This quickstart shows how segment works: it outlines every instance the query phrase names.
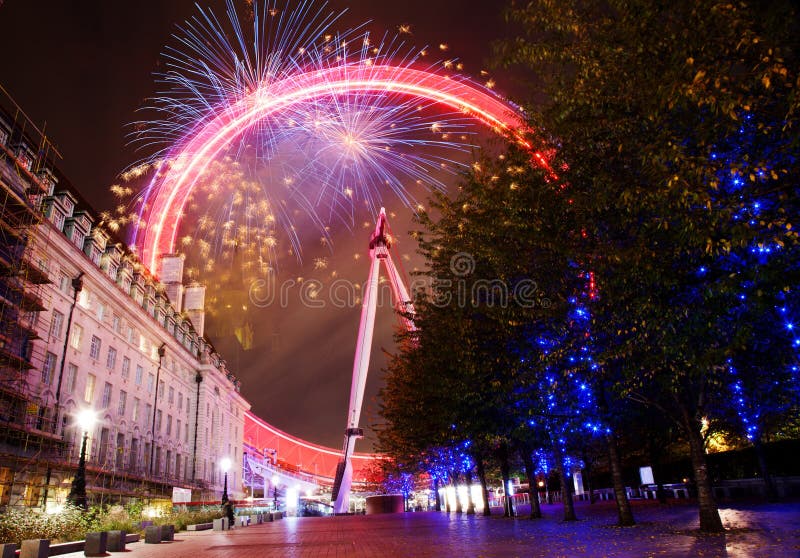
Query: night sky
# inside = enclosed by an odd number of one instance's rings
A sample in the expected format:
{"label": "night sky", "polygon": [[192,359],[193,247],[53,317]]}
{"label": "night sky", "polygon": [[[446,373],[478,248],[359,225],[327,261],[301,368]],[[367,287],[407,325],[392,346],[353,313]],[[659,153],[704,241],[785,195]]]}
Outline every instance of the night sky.
{"label": "night sky", "polygon": [[[76,188],[99,210],[110,209],[114,201],[108,191],[120,172],[143,156],[125,143],[125,125],[137,118],[136,111],[155,90],[152,73],[159,69],[159,55],[177,25],[197,12],[193,0],[66,0],[62,1],[0,0],[0,82],[39,127],[46,126],[46,133],[64,157],[59,166]],[[257,414],[286,431],[318,443],[340,447],[346,415],[352,365],[360,308],[314,310],[290,302],[286,308],[268,308],[254,316],[255,348],[247,352],[238,351],[231,339],[211,339],[242,381],[242,391]],[[411,24],[415,46],[449,44],[448,58],[458,57],[465,65],[464,73],[476,77],[490,55],[490,42],[503,34],[502,0],[409,0],[389,2],[335,0],[327,4],[333,11],[349,8],[338,29],[371,20],[370,30],[395,32],[400,24]],[[392,331],[397,322],[387,301],[379,311],[370,376],[362,419],[362,427],[374,422],[384,349],[393,350]],[[334,232],[335,252],[327,255],[340,275],[360,282],[366,280],[367,260],[353,261],[355,251],[365,255],[369,232],[359,226]],[[393,230],[399,238],[397,251],[412,258],[404,263],[409,271],[416,264],[414,243],[406,234],[412,214],[393,199],[386,199],[387,209],[395,213]],[[499,90],[507,93],[523,89],[508,76],[494,72]],[[295,264],[280,268],[284,277],[310,273],[303,265]],[[199,2],[223,16],[223,1]],[[361,443],[356,449],[369,450],[369,443]],[[309,262],[318,247],[309,247]],[[364,214],[362,221],[375,219]]]}

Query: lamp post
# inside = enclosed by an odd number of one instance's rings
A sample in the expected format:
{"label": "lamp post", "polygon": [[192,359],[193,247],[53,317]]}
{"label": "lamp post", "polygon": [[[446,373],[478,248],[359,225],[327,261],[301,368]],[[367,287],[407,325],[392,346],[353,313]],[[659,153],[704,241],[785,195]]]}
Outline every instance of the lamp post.
{"label": "lamp post", "polygon": [[277,490],[277,485],[278,479],[277,475],[272,476],[273,492],[273,503],[275,511],[279,510],[278,509],[278,502],[277,497],[278,499]]}
{"label": "lamp post", "polygon": [[166,343],[162,343],[158,349],[159,363],[158,365],[154,389],[154,397],[151,433],[151,445],[149,464],[149,474],[152,479],[156,439],[155,436],[156,424],[157,406],[159,391],[160,372],[165,354]]}
{"label": "lamp post", "polygon": [[227,487],[228,471],[231,466],[231,460],[226,457],[220,461],[220,466],[224,473],[224,485],[222,497],[222,504],[225,504],[229,499],[227,491]]}
{"label": "lamp post", "polygon": [[71,285],[73,289],[73,298],[68,316],[61,359],[55,399],[54,433],[59,434],[59,421],[60,399],[62,387],[62,383],[65,364],[74,310],[77,303],[77,299],[83,288],[83,278],[84,272],[81,272],[71,280]]}
{"label": "lamp post", "polygon": [[89,432],[93,427],[96,421],[96,416],[94,411],[90,409],[85,409],[78,414],[76,422],[83,432],[81,450],[76,474],[73,479],[71,489],[67,499],[72,504],[85,510],[89,507],[87,506],[86,487],[86,455]]}

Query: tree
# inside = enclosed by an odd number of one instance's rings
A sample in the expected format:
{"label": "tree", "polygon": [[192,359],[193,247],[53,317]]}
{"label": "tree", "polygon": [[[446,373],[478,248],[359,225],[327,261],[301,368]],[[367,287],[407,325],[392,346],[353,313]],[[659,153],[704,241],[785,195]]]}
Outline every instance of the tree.
{"label": "tree", "polygon": [[759,122],[760,151],[749,156],[771,170],[762,182],[740,175],[758,190],[772,190],[796,209],[796,185],[797,167],[795,126],[798,113],[794,53],[766,33],[757,8],[724,2],[679,0],[666,5],[637,0],[534,2],[508,9],[508,18],[522,29],[521,35],[498,44],[498,59],[509,67],[518,63],[537,72],[548,101],[532,124],[558,137],[559,151],[553,166],[561,169],[590,247],[587,264],[595,273],[600,295],[591,307],[593,334],[599,338],[597,360],[612,380],[615,395],[639,401],[671,418],[688,439],[698,495],[700,527],[707,532],[723,530],[708,476],[702,426],[707,414],[722,405],[721,389],[728,380],[728,359],[743,348],[729,316],[741,294],[739,281],[718,273],[706,275],[701,271],[738,250],[754,247],[767,231],[784,246],[796,245],[797,238],[778,210],[755,221],[735,218],[744,204],[741,194],[719,189],[719,176],[740,170],[714,156],[714,150],[735,140],[744,115],[753,114]]}

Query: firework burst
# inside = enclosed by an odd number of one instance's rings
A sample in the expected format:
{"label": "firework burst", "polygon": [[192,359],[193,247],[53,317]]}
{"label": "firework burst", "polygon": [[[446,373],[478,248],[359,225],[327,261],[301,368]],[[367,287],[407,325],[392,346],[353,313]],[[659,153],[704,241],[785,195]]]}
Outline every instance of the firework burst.
{"label": "firework burst", "polygon": [[443,189],[446,174],[459,171],[472,148],[477,125],[484,124],[497,131],[510,133],[520,125],[518,111],[486,89],[450,72],[454,62],[420,65],[425,49],[416,49],[387,34],[374,40],[364,25],[340,33],[333,29],[341,15],[307,1],[285,9],[272,2],[252,3],[252,26],[245,25],[230,0],[224,21],[202,8],[175,33],[175,43],[165,50],[166,71],[158,75],[159,93],[145,110],[153,117],[133,124],[132,140],[155,154],[128,173],[134,179],[147,170],[152,178],[138,195],[133,213],[120,204],[117,224],[131,224],[133,244],[141,250],[145,263],[153,268],[158,252],[197,251],[197,271],[206,271],[239,253],[257,269],[268,269],[277,254],[278,232],[289,238],[288,252],[301,256],[301,226],[321,232],[327,247],[332,245],[329,233],[331,223],[357,224],[361,207],[375,213],[388,191],[411,209],[421,207],[409,188]]}

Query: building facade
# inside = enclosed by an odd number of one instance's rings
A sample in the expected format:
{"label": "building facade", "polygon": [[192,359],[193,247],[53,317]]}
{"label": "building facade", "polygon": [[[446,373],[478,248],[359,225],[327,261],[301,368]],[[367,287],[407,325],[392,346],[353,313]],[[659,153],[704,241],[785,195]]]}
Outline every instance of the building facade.
{"label": "building facade", "polygon": [[170,499],[173,487],[192,488],[194,500],[214,500],[221,495],[224,475],[220,465],[229,458],[228,491],[234,498],[242,494],[242,445],[245,412],[251,407],[241,395],[239,382],[203,334],[203,285],[183,285],[183,257],[163,255],[159,279],[141,264],[135,255],[105,230],[97,214],[57,170],[46,140],[17,113],[7,110],[0,117],[0,267],[0,320],[0,507],[18,505],[55,507],[64,503],[76,469],[82,434],[74,423],[75,413],[88,408],[96,412],[97,423],[89,434],[87,449],[87,491],[90,501],[117,501],[132,497]]}

